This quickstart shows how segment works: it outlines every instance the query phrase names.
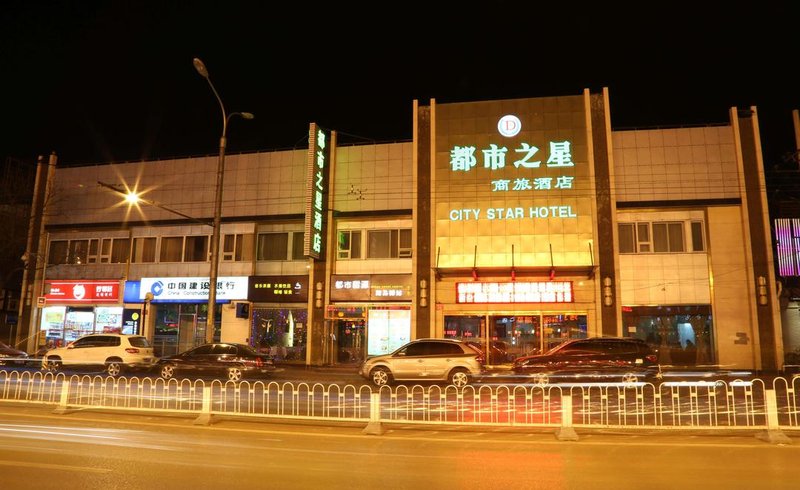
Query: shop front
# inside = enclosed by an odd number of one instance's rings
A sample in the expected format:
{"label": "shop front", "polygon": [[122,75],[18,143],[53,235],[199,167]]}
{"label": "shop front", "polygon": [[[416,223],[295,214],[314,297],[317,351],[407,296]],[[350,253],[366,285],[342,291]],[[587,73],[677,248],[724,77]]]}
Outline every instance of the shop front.
{"label": "shop front", "polygon": [[456,302],[445,309],[443,313],[444,337],[456,339],[470,343],[486,354],[490,364],[510,363],[518,356],[542,353],[566,340],[576,338],[586,338],[588,333],[588,317],[587,312],[575,309],[572,281],[510,281],[500,282],[485,281],[481,282],[455,282]]}
{"label": "shop front", "polygon": [[[149,324],[153,325],[153,342],[156,355],[161,356],[170,355],[187,350],[206,341],[207,309],[209,286],[208,277],[158,277],[154,278],[143,278],[139,281],[127,281],[125,287],[125,303],[142,303],[146,304]],[[217,304],[224,304],[236,300],[247,300],[248,279],[245,275],[233,277],[219,277],[217,284]],[[222,326],[221,309],[216,309],[214,340],[218,342]]]}
{"label": "shop front", "polygon": [[332,275],[330,298],[331,302],[326,313],[326,321],[329,325],[330,349],[336,363],[360,363],[369,355],[379,355],[392,352],[411,340],[411,312],[410,305],[413,293],[411,275],[399,274],[371,275]]}
{"label": "shop front", "polygon": [[281,361],[302,363],[306,361],[308,317],[308,276],[300,275],[287,275],[285,276],[253,276],[249,277],[248,299],[252,304],[250,331],[250,344],[263,352],[269,352]]}
{"label": "shop front", "polygon": [[65,345],[84,335],[95,333],[112,333],[139,334],[140,323],[131,320],[136,316],[137,311],[125,309],[121,304],[120,289],[120,282],[108,280],[45,280],[44,296],[39,299],[41,308],[40,313],[38,347],[46,345],[58,346]]}

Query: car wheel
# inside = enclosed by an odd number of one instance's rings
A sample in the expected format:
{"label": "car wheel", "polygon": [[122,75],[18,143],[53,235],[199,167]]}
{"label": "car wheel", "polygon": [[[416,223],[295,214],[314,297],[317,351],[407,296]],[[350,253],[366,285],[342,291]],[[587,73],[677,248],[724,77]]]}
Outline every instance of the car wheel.
{"label": "car wheel", "polygon": [[236,382],[241,380],[243,376],[243,373],[241,369],[237,367],[232,367],[227,370],[228,376],[228,380]]}
{"label": "car wheel", "polygon": [[463,369],[455,369],[450,373],[449,378],[450,384],[454,385],[459,388],[466,386],[470,381],[468,372]]}
{"label": "car wheel", "polygon": [[537,386],[543,387],[549,384],[549,376],[545,373],[539,373],[535,375],[534,376],[534,384]]}
{"label": "car wheel", "polygon": [[174,377],[175,373],[175,368],[172,364],[167,364],[163,366],[162,367],[160,371],[160,376],[164,379],[170,379]]}
{"label": "car wheel", "polygon": [[106,362],[105,371],[108,376],[114,377],[119,376],[122,372],[123,368],[121,363],[117,360],[110,360]]}
{"label": "car wheel", "polygon": [[627,385],[636,383],[639,381],[639,377],[636,374],[632,373],[627,373],[622,376],[622,382]]}
{"label": "car wheel", "polygon": [[370,374],[370,378],[373,384],[377,386],[385,386],[390,383],[392,378],[389,370],[383,367],[377,367],[372,370]]}
{"label": "car wheel", "polygon": [[60,358],[54,357],[50,357],[52,358],[47,358],[46,367],[47,370],[55,373],[61,370],[62,364]]}

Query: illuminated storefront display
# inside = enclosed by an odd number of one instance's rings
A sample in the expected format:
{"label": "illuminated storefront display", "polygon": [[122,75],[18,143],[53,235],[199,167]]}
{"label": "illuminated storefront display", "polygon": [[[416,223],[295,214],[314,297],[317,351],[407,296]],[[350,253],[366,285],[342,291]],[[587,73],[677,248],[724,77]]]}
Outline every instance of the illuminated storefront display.
{"label": "illuminated storefront display", "polygon": [[570,303],[574,301],[572,282],[566,281],[544,281],[540,282],[472,282],[456,284],[456,303],[466,303],[470,304],[481,303]]}
{"label": "illuminated storefront display", "polygon": [[139,332],[124,329],[123,321],[123,306],[110,306],[109,304],[120,304],[120,283],[116,281],[82,281],[78,280],[62,281],[46,281],[45,293],[46,305],[41,311],[40,324],[41,340],[53,345],[65,345],[84,335],[95,333],[123,333],[134,334]]}

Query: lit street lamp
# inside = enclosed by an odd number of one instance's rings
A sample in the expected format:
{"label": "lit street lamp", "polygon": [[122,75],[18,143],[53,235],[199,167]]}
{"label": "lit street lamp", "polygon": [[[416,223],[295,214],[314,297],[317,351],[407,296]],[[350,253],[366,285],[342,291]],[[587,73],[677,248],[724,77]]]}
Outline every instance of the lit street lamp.
{"label": "lit street lamp", "polygon": [[217,281],[219,261],[219,250],[223,186],[224,164],[227,127],[230,119],[235,116],[240,116],[245,119],[254,119],[254,114],[246,112],[235,112],[227,115],[222,101],[210,78],[205,65],[199,58],[194,58],[193,63],[197,72],[207,80],[220,106],[223,124],[219,147],[219,156],[216,183],[216,191],[211,249],[211,257],[207,319],[206,326],[206,342],[213,342],[215,324]]}

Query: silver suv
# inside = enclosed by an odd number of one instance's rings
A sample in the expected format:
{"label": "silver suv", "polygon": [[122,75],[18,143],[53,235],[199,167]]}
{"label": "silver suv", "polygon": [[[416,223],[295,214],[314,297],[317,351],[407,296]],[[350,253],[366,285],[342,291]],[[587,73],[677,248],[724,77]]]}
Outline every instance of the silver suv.
{"label": "silver suv", "polygon": [[124,369],[149,368],[153,366],[155,359],[152,346],[145,337],[136,335],[110,334],[92,334],[84,336],[66,346],[48,350],[42,358],[42,368],[47,370],[56,371],[69,366],[101,366],[109,376],[118,376]]}
{"label": "silver suv", "polygon": [[386,385],[394,381],[410,381],[427,380],[446,381],[458,387],[463,387],[483,371],[478,352],[462,341],[447,339],[419,339],[408,343],[392,353],[368,358],[359,368],[359,374],[378,386]]}

